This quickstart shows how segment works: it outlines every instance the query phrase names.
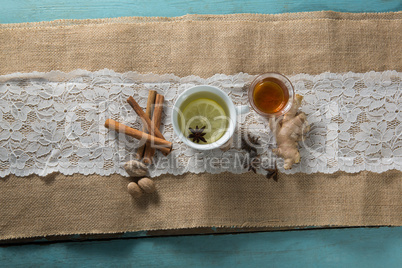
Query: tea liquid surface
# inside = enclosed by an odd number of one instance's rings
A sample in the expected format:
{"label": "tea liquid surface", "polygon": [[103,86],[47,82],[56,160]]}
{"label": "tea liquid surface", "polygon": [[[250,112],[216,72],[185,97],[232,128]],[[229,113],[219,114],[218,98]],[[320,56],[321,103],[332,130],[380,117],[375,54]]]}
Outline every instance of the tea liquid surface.
{"label": "tea liquid surface", "polygon": [[281,110],[285,106],[288,101],[289,97],[287,90],[285,90],[275,81],[267,80],[263,80],[256,85],[254,89],[253,95],[253,99],[255,104],[258,109],[265,113],[275,113]]}
{"label": "tea liquid surface", "polygon": [[[198,92],[191,95],[191,97],[185,100],[180,107],[180,111],[178,121],[181,132],[191,141],[201,144],[210,144],[220,139],[227,130],[229,123],[229,119],[227,115],[229,114],[227,106],[223,99],[215,94],[207,92]],[[205,133],[204,137],[206,141],[201,141],[189,137],[192,133],[190,129],[196,130],[197,126],[200,129],[205,127],[202,133]]]}

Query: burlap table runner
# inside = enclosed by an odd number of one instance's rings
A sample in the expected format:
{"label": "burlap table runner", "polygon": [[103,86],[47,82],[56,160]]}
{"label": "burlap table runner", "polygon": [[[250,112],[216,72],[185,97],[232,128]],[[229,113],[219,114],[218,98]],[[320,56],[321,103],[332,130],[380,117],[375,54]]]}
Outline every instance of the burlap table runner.
{"label": "burlap table runner", "polygon": [[[84,69],[92,71],[107,68],[120,72],[133,70],[143,73],[173,73],[180,76],[193,74],[205,77],[218,73],[231,74],[241,72],[256,74],[274,70],[285,74],[329,72],[402,70],[402,12],[377,14],[353,14],[329,12],[313,12],[275,15],[246,15],[202,16],[194,15],[177,18],[127,18],[0,25],[0,74],[19,72]],[[132,199],[126,190],[128,179],[115,175],[109,177],[53,174],[46,177],[32,176],[23,178],[12,176],[0,179],[0,239],[7,239],[53,235],[113,233],[129,231],[175,229],[201,227],[279,227],[318,226],[363,226],[402,225],[402,172],[390,171],[382,174],[363,172],[356,174],[338,173],[330,175],[318,174],[281,175],[278,182],[250,173],[239,175],[226,173],[218,175],[205,174],[176,176],[166,175],[155,178],[158,185],[157,193],[138,200]]]}

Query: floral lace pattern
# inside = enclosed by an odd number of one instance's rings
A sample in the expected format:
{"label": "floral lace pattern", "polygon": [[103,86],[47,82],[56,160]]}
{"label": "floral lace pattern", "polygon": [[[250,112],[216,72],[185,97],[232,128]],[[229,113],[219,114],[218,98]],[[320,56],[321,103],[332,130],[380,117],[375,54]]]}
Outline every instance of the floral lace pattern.
{"label": "floral lace pattern", "polygon": [[[132,72],[122,74],[107,70],[92,72],[77,70],[70,73],[52,72],[46,73],[14,74],[0,76],[0,176],[11,174],[26,176],[30,174],[46,175],[52,172],[108,175],[116,173],[128,176],[122,167],[125,161],[133,158],[140,141],[108,130],[103,125],[106,119],[110,118],[138,129],[142,128],[141,121],[126,101],[128,96],[133,96],[141,106],[145,108],[149,89],[153,89],[166,98],[161,127],[164,136],[174,144],[172,153],[166,157],[156,152],[154,164],[150,166],[150,176],[156,176],[167,173],[175,174],[208,172],[215,173],[226,171],[241,173],[247,171],[248,153],[241,148],[241,134],[247,132],[259,137],[261,145],[257,149],[262,164],[256,170],[261,173],[277,160],[279,168],[283,162],[271,153],[275,140],[269,129],[267,120],[259,116],[253,111],[239,117],[231,148],[225,152],[219,149],[202,152],[198,152],[184,145],[173,132],[170,116],[172,107],[179,94],[189,87],[204,84],[212,85],[220,88],[228,94],[236,105],[247,105],[247,87],[255,76],[242,73],[234,75],[215,75],[206,79],[194,76],[180,78],[173,75],[140,74]],[[280,170],[289,173],[301,172],[308,173],[320,172],[331,173],[338,171],[355,172],[363,170],[382,172],[391,169],[402,170],[402,73],[394,71],[351,73],[342,74],[326,73],[315,75],[300,74],[289,77],[294,86],[296,92],[304,96],[302,109],[307,115],[311,130],[305,140],[300,143],[301,162],[288,171]]]}

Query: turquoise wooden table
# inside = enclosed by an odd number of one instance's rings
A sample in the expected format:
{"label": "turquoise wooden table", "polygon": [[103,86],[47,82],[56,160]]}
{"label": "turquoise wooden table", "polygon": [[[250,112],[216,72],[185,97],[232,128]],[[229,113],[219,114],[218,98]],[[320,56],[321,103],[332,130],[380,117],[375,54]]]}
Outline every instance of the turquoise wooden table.
{"label": "turquoise wooden table", "polygon": [[[402,227],[323,229],[318,226],[302,230],[229,234],[213,234],[217,229],[208,230],[208,235],[173,236],[161,237],[146,233],[129,233],[116,239],[81,241],[82,237],[71,237],[72,241],[58,242],[50,242],[45,239],[17,245],[3,245],[0,249],[0,267],[27,266],[181,266],[216,266],[223,267],[244,266],[259,267],[263,266],[284,267],[293,267],[297,266],[310,267],[402,267]],[[200,1],[170,0],[140,0],[136,1],[122,0],[88,0],[84,2],[76,0],[65,1],[59,0],[17,1],[1,0],[0,23],[11,23],[45,21],[60,19],[80,19],[131,16],[178,16],[189,14],[265,13],[270,14],[292,12],[330,10],[344,12],[385,12],[402,10],[402,0],[330,0],[289,0],[285,1],[263,0],[238,0],[222,1],[204,0]]]}

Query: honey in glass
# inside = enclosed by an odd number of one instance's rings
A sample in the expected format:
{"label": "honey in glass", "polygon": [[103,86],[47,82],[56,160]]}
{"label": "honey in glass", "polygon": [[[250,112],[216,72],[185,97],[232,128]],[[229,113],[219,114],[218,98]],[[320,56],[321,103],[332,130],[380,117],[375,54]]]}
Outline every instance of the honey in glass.
{"label": "honey in glass", "polygon": [[258,77],[254,80],[250,86],[248,94],[249,94],[249,100],[252,107],[255,111],[261,115],[269,117],[276,117],[281,115],[287,112],[292,104],[293,96],[293,87],[289,80],[281,74],[275,73],[268,73]]}
{"label": "honey in glass", "polygon": [[254,102],[258,109],[265,113],[275,113],[281,110],[285,105],[288,102],[289,96],[283,89],[276,81],[270,81],[268,78],[256,84],[253,95]]}

